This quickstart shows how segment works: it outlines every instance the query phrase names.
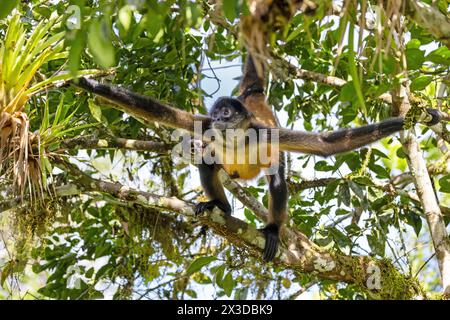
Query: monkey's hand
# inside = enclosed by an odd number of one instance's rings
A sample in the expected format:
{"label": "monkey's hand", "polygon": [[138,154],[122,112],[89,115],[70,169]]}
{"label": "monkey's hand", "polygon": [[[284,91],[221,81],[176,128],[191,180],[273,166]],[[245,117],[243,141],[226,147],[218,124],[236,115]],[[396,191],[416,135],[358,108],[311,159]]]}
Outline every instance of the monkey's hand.
{"label": "monkey's hand", "polygon": [[[435,125],[441,121],[443,117],[440,111],[436,109],[428,108],[427,107],[427,112],[429,116],[427,120],[423,123],[428,126],[432,126]],[[431,120],[430,118],[431,116]]]}
{"label": "monkey's hand", "polygon": [[279,227],[277,224],[271,223],[264,228],[259,230],[264,234],[265,238],[265,246],[263,252],[263,260],[267,262],[268,262],[272,261],[275,257],[278,249],[279,237]]}
{"label": "monkey's hand", "polygon": [[195,215],[199,215],[205,212],[205,211],[212,210],[216,207],[223,211],[227,216],[231,215],[231,207],[227,204],[217,199],[216,199],[205,202],[201,202],[195,205],[194,211]]}

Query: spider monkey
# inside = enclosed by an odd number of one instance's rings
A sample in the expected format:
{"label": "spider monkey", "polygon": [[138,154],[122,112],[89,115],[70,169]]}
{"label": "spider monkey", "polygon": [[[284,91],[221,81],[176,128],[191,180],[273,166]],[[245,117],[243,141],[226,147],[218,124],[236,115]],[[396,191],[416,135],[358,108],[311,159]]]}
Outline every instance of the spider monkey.
{"label": "spider monkey", "polygon": [[[237,139],[239,143],[244,145],[244,164],[234,160],[220,164],[203,163],[199,165],[201,183],[209,201],[197,204],[194,211],[198,214],[216,206],[230,216],[231,207],[225,195],[223,187],[218,177],[218,172],[221,167],[232,177],[247,180],[255,178],[262,169],[272,168],[272,164],[277,170],[267,175],[269,186],[269,214],[267,224],[262,230],[266,240],[263,255],[265,261],[273,260],[277,252],[280,228],[287,217],[287,203],[288,197],[284,169],[284,154],[279,151],[303,153],[326,156],[353,150],[371,143],[402,130],[404,123],[404,118],[393,118],[374,124],[361,127],[322,133],[314,133],[278,128],[273,112],[265,101],[264,89],[265,85],[264,76],[258,76],[251,54],[249,54],[237,98],[226,97],[217,99],[209,113],[210,118],[200,115],[193,115],[188,112],[165,105],[151,98],[130,91],[124,88],[101,83],[93,79],[81,78],[74,85],[102,97],[115,104],[119,105],[121,109],[138,118],[151,119],[169,127],[186,129],[194,133],[194,121],[200,121],[216,131],[228,131],[225,129],[260,130],[277,131],[279,140],[277,148],[268,148],[268,153],[271,163],[262,162],[257,159],[256,163],[248,161],[254,153],[257,153],[263,144],[260,140],[252,141]],[[442,114],[436,109],[427,109],[430,120],[424,123],[430,126],[442,121]],[[220,146],[220,139],[210,144],[215,152],[222,155],[226,153],[228,145]],[[242,150],[233,144],[232,149]]]}
{"label": "spider monkey", "polygon": [[[347,129],[326,133],[310,133],[279,128],[279,149],[268,147],[269,164],[263,164],[258,157],[256,162],[249,162],[250,155],[258,152],[261,146],[260,139],[255,142],[247,141],[243,136],[238,134],[232,146],[217,137],[211,142],[212,153],[220,159],[221,163],[203,163],[199,165],[200,181],[206,195],[210,201],[197,203],[194,213],[199,214],[216,206],[227,214],[231,216],[231,207],[227,199],[218,175],[221,167],[233,178],[249,180],[258,176],[261,170],[275,165],[276,171],[266,174],[269,185],[269,201],[268,208],[269,214],[266,226],[261,230],[265,237],[265,246],[263,252],[263,259],[268,262],[275,258],[278,247],[280,229],[287,217],[287,208],[288,194],[285,176],[284,154],[280,150],[327,156],[352,150],[371,143],[403,129],[404,119],[399,117],[390,119],[377,123],[357,128]],[[265,85],[263,77],[258,76],[253,59],[249,53],[246,63],[242,80],[239,87],[239,94],[238,98],[226,97],[221,97],[213,105],[209,112],[211,120],[209,128],[219,133],[218,137],[234,130],[241,129],[245,131],[277,127],[275,116],[265,100],[264,89]],[[434,109],[427,109],[432,119],[424,124],[431,125],[438,123],[442,117],[439,111]],[[235,157],[228,161],[223,161],[224,155],[232,151],[236,154],[243,152],[244,163],[239,163]]]}

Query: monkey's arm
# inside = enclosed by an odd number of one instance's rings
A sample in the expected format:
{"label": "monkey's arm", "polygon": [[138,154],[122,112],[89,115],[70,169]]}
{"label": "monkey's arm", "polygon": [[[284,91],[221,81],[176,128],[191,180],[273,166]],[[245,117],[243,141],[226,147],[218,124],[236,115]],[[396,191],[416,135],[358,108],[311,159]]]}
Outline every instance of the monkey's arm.
{"label": "monkey's arm", "polygon": [[[402,130],[403,123],[401,118],[396,118],[379,123],[354,129],[345,129],[340,131],[328,133],[311,133],[279,128],[280,151],[307,153],[325,156],[352,150],[371,143],[398,131]],[[211,121],[209,117],[201,115],[193,115],[185,111],[165,105],[149,97],[143,96],[123,88],[101,83],[92,79],[80,78],[78,82],[72,84],[89,92],[99,95],[117,106],[121,110],[137,118],[142,118],[147,121],[156,121],[171,127],[184,129],[194,132],[194,121],[201,121],[203,128],[208,128]],[[246,93],[254,96],[256,103],[252,104],[252,96],[247,99],[250,107],[255,106],[251,111],[255,113],[253,109],[262,109],[257,106],[262,105],[263,95],[259,93],[262,79],[249,72],[240,90],[250,90]],[[436,120],[436,124],[442,117],[438,110],[428,109],[434,112],[432,122]],[[272,130],[273,125],[255,125],[255,127]],[[267,112],[263,114],[262,118],[269,118],[271,111],[268,107]]]}
{"label": "monkey's arm", "polygon": [[194,132],[194,121],[202,121],[207,126],[210,121],[209,117],[198,115],[194,115],[186,111],[168,106],[152,98],[138,94],[121,87],[101,83],[95,80],[86,78],[79,78],[77,82],[73,82],[74,85],[87,91],[100,96],[114,104],[120,106],[120,109],[135,117],[150,121],[155,121],[173,128],[179,128],[188,130]]}
{"label": "monkey's arm", "polygon": [[[279,129],[279,142],[281,151],[297,152],[309,154],[313,154],[323,156],[328,156],[353,150],[369,144],[402,130],[404,123],[404,118],[399,117],[386,120],[378,123],[356,128],[344,129],[332,132],[318,133],[313,133],[284,129]],[[438,110],[432,109],[427,109],[432,118],[426,125],[433,125],[437,123],[441,120],[442,116]],[[269,129],[273,131],[278,129]]]}
{"label": "monkey's arm", "polygon": [[205,202],[201,202],[196,205],[195,209],[195,213],[199,214],[207,210],[211,210],[216,206],[223,211],[228,215],[232,214],[231,213],[231,207],[226,197],[223,186],[218,176],[219,166],[215,165],[200,164],[198,166],[200,177],[201,184],[204,191],[209,200],[210,201]]}
{"label": "monkey's arm", "polygon": [[395,118],[378,123],[356,128],[344,129],[332,132],[318,133],[314,133],[291,130],[280,129],[279,133],[280,149],[284,151],[297,152],[309,154],[319,155],[324,157],[353,150],[369,144],[403,129],[404,122],[403,118]]}

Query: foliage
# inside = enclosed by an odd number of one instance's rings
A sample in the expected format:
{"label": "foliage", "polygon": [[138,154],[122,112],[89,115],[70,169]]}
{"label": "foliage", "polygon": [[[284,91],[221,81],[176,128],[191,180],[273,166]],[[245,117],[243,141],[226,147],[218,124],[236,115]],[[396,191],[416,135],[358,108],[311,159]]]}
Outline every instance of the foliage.
{"label": "foliage", "polygon": [[[243,56],[244,46],[239,37],[238,17],[249,12],[242,0],[225,1],[222,9],[212,1],[87,1],[81,0],[52,2],[34,0],[27,3],[10,2],[0,9],[0,52],[0,95],[1,127],[13,117],[29,122],[28,145],[37,147],[39,174],[21,180],[20,185],[39,180],[45,205],[32,207],[26,203],[16,204],[10,181],[0,181],[2,233],[12,237],[3,244],[15,253],[9,256],[0,255],[0,295],[21,296],[13,285],[17,275],[24,283],[30,274],[43,275],[45,284],[34,284],[35,296],[63,299],[128,298],[289,298],[303,287],[313,287],[309,297],[345,299],[373,298],[357,285],[318,279],[314,274],[301,274],[272,265],[264,265],[242,248],[232,246],[223,238],[208,231],[204,237],[200,232],[201,226],[171,212],[145,208],[119,200],[111,195],[74,186],[76,175],[59,164],[69,160],[90,176],[156,194],[177,197],[193,203],[200,196],[196,172],[168,156],[142,151],[129,151],[103,147],[71,148],[64,147],[75,138],[123,138],[170,143],[170,130],[125,115],[102,100],[93,98],[71,86],[57,87],[49,85],[104,68],[107,80],[190,112],[205,113],[215,84],[230,83],[216,77],[220,70],[209,70],[216,60],[231,66]],[[379,98],[409,77],[411,92],[428,106],[448,110],[448,98],[439,95],[441,85],[448,84],[450,50],[419,26],[408,20],[406,43],[396,43],[387,21],[391,17],[372,1],[356,1],[340,16],[332,16],[321,6],[313,16],[300,13],[269,34],[272,59],[268,100],[279,113],[282,124],[309,131],[324,131],[376,122],[393,114],[391,106]],[[306,155],[291,155],[289,161],[291,194],[289,204],[292,225],[319,245],[337,253],[363,255],[390,262],[401,274],[419,279],[428,292],[440,291],[436,264],[429,262],[432,248],[421,205],[407,195],[414,190],[402,148],[395,136],[368,147],[327,159]],[[421,144],[433,173],[442,206],[449,203],[450,179],[445,164],[448,155],[443,155],[429,129],[417,126],[423,134]],[[276,62],[277,58],[295,61],[303,69],[348,80],[341,88],[321,82],[295,79]],[[265,182],[260,179],[245,189],[267,206]],[[254,214],[234,202],[236,214],[255,226],[259,224]],[[304,180],[332,178],[331,182],[313,188],[295,189]],[[21,216],[18,229],[11,229],[10,217]],[[439,9],[448,15],[448,8],[440,0]],[[2,130],[0,150],[7,150]],[[19,233],[27,233],[20,243]],[[39,137],[39,143],[32,142],[33,137]]]}

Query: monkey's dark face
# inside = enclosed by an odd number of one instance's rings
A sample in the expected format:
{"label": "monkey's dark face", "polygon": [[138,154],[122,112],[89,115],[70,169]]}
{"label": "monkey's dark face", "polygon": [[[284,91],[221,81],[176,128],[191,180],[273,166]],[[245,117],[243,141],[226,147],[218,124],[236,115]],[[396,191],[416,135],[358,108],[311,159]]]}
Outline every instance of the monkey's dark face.
{"label": "monkey's dark face", "polygon": [[212,120],[212,128],[218,130],[223,131],[229,129],[247,129],[250,123],[251,114],[242,104],[239,100],[232,98],[224,97],[218,99],[213,106],[210,111],[210,115]]}

